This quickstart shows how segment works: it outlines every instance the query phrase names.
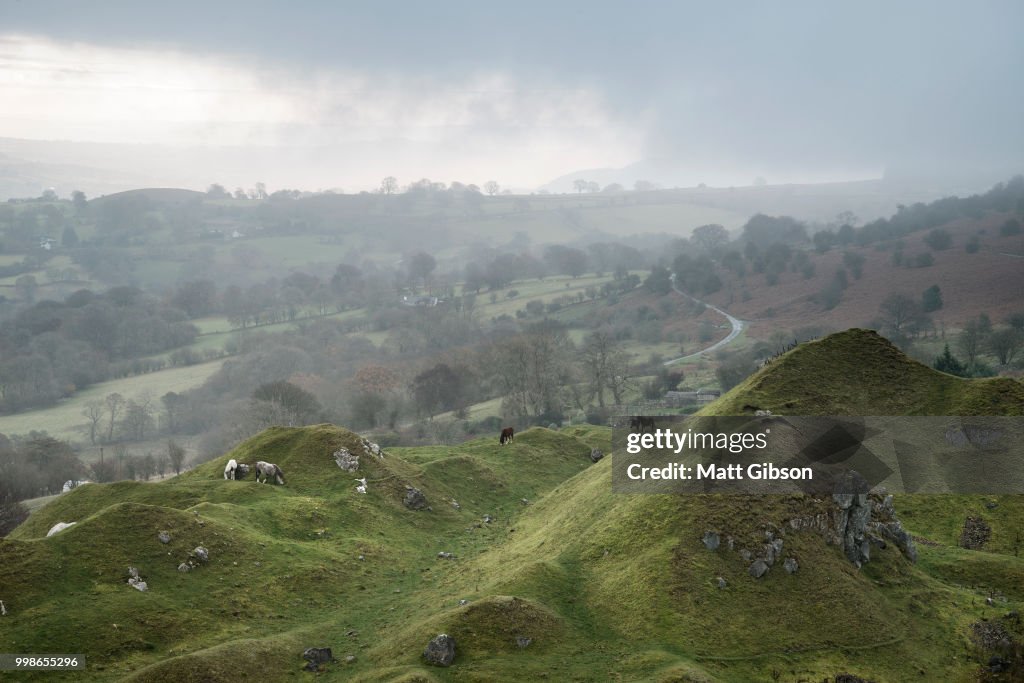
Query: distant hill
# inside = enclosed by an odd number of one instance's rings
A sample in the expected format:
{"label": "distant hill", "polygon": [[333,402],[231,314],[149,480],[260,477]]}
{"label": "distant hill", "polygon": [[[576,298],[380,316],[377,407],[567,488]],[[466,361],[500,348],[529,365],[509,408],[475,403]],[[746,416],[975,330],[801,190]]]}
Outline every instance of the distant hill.
{"label": "distant hill", "polygon": [[90,200],[92,204],[99,205],[112,200],[144,198],[156,203],[173,204],[184,203],[201,199],[206,196],[205,193],[193,190],[178,188],[139,188],[110,194]]}
{"label": "distant hill", "polygon": [[[770,285],[765,274],[749,272],[739,279],[725,269],[719,269],[725,286],[707,299],[742,319],[754,321],[754,332],[766,336],[773,329],[802,326],[809,321],[835,329],[856,325],[868,326],[879,314],[879,305],[892,293],[904,294],[919,302],[925,289],[937,284],[941,288],[943,307],[930,313],[938,330],[944,324],[953,329],[984,311],[997,321],[1021,309],[1024,298],[1024,235],[1002,236],[999,229],[1014,213],[994,213],[980,218],[960,218],[939,227],[950,234],[951,244],[947,249],[935,250],[926,243],[930,231],[922,230],[882,244],[837,246],[822,255],[807,249],[808,262],[814,266],[810,278],[793,267],[778,275],[778,283]],[[830,283],[840,269],[846,272],[848,285],[833,308],[826,310],[817,297]],[[862,275],[859,279],[843,259],[847,253],[863,258]],[[915,259],[926,254],[932,259],[932,265],[917,267]],[[897,250],[903,258],[901,265],[894,265],[894,254]],[[971,242],[977,242],[976,251],[966,249]]]}
{"label": "distant hill", "polygon": [[[299,428],[273,428],[195,470],[158,484],[87,485],[57,498],[0,543],[0,585],[8,611],[0,631],[0,649],[8,651],[76,651],[88,656],[92,680],[181,681],[289,680],[299,674],[304,648],[330,646],[338,662],[327,665],[329,679],[361,681],[538,680],[706,681],[831,680],[844,671],[874,681],[973,681],[996,651],[978,633],[1021,640],[1021,621],[1005,616],[1024,605],[1024,560],[1016,555],[1014,535],[1024,523],[1024,503],[1019,496],[897,496],[894,508],[918,540],[918,563],[912,564],[893,543],[872,545],[871,561],[858,570],[821,532],[794,530],[806,520],[834,524],[832,500],[795,496],[616,495],[610,492],[610,457],[591,465],[591,447],[609,451],[608,428],[529,429],[503,448],[495,436],[458,445],[387,450],[382,459],[367,452],[357,434],[328,424]],[[812,414],[1023,414],[1024,391],[1011,380],[958,380],[917,365],[872,332],[851,330],[798,347],[705,409],[708,414],[743,412],[747,403]],[[276,461],[285,471],[286,486],[222,480],[226,459]],[[762,579],[751,578],[743,551],[761,552],[768,539],[782,539],[781,556],[798,561],[798,571],[789,574],[777,563]],[[456,659],[450,670],[426,666],[420,655],[428,640],[442,631],[456,638]],[[981,519],[992,531],[983,553],[957,547],[966,517]],[[359,456],[359,472],[342,472],[332,456],[342,447]],[[200,543],[209,550],[209,561],[183,573],[177,568]],[[416,511],[403,505],[410,485],[422,491],[430,508]],[[127,567],[136,566],[150,587],[144,594],[127,586]],[[701,541],[708,529],[720,534],[721,547],[709,551]],[[59,520],[79,523],[49,539],[43,536]],[[357,493],[355,477],[367,478],[367,494]],[[161,530],[172,536],[165,546],[156,537]]]}

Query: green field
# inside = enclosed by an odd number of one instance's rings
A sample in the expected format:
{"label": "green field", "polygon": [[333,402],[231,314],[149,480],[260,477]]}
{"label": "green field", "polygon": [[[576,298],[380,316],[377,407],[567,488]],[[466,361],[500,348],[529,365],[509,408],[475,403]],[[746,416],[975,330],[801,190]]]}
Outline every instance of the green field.
{"label": "green field", "polygon": [[88,440],[87,419],[81,414],[85,404],[91,400],[102,399],[110,393],[119,393],[127,399],[135,398],[147,392],[155,400],[169,391],[180,392],[199,386],[223,365],[223,359],[189,366],[170,368],[156,372],[128,377],[99,383],[76,393],[73,397],[63,400],[54,407],[26,412],[13,415],[0,416],[0,434],[26,434],[32,430],[45,431],[52,436],[78,443]]}

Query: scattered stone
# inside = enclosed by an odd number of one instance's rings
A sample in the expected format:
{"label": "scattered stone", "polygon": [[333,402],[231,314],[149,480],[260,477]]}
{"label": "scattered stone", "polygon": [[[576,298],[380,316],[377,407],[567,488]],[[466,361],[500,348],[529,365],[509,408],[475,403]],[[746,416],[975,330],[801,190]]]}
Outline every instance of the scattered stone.
{"label": "scattered stone", "polygon": [[167,544],[171,541],[171,537],[169,533],[165,531],[161,531],[158,535],[158,540],[163,544]]}
{"label": "scattered stone", "polygon": [[49,537],[77,523],[75,522],[66,523],[64,522],[59,522],[51,527],[45,536]]}
{"label": "scattered stone", "polygon": [[727,581],[722,577],[720,576],[716,578],[716,584],[718,589],[723,589],[727,587]]}
{"label": "scattered stone", "polygon": [[364,478],[356,479],[354,480],[359,483],[356,488],[357,492],[361,494],[367,494],[367,480],[364,476]]}
{"label": "scattered stone", "polygon": [[491,524],[494,520],[494,517],[489,514],[485,514],[482,520],[485,523]]}
{"label": "scattered stone", "polygon": [[593,464],[599,461],[604,457],[603,452],[597,448],[593,448],[590,453],[590,458]]}
{"label": "scattered stone", "polygon": [[365,561],[365,556],[363,555],[359,555],[358,558],[359,561]]}
{"label": "scattered stone", "polygon": [[750,551],[746,549],[741,549],[739,553],[742,559],[746,562],[750,562],[752,559],[752,555]]}
{"label": "scattered stone", "polygon": [[460,504],[455,500],[453,498],[450,502],[451,506],[456,510],[460,510],[461,508]]}
{"label": "scattered stone", "polygon": [[989,539],[991,535],[991,528],[984,520],[979,517],[973,516],[968,516],[964,524],[960,539],[960,546],[966,549],[977,550],[982,548]]}
{"label": "scattered stone", "polygon": [[458,606],[464,606],[468,604],[469,602],[468,600],[464,599],[460,599],[458,604],[460,605]]}
{"label": "scattered stone", "polygon": [[785,571],[790,574],[794,574],[798,571],[799,567],[798,561],[794,558],[791,557],[786,559],[783,564]]}
{"label": "scattered stone", "polygon": [[186,562],[183,562],[178,565],[177,570],[182,573],[186,573],[192,570],[192,565]]}
{"label": "scattered stone", "polygon": [[993,510],[997,508],[999,504],[995,501],[988,501],[985,503],[985,507],[989,510]]}
{"label": "scattered stone", "polygon": [[720,537],[718,533],[713,531],[708,530],[703,533],[702,542],[708,550],[716,550],[720,544]]}
{"label": "scattered stone", "polygon": [[436,556],[440,559],[454,559],[454,554],[450,552],[442,551]]}
{"label": "scattered stone", "polygon": [[377,444],[364,438],[361,441],[362,445],[366,452],[383,459],[384,453],[378,444]]}
{"label": "scattered stone", "polygon": [[334,661],[332,654],[331,648],[324,648],[312,647],[306,649],[301,656],[308,661],[307,665],[303,669],[307,671],[317,671],[321,670],[321,665]]}
{"label": "scattered stone", "polygon": [[7,615],[7,611],[2,600],[0,600],[0,616],[5,616]]}
{"label": "scattered stone", "polygon": [[437,666],[446,667],[450,666],[454,660],[456,645],[454,638],[446,634],[440,634],[430,640],[423,653],[423,656],[427,663]]}
{"label": "scattered stone", "polygon": [[532,642],[531,638],[521,636],[517,636],[515,640],[516,640],[516,645],[521,649],[526,648]]}
{"label": "scattered stone", "polygon": [[519,501],[524,505],[529,505],[529,500],[525,498],[523,498]]}
{"label": "scattered stone", "polygon": [[358,636],[358,631],[354,630],[350,630],[346,632],[346,636],[350,637],[354,637]]}
{"label": "scattered stone", "polygon": [[345,663],[350,665],[356,662],[356,657],[353,655],[347,655],[345,658]]}
{"label": "scattered stone", "polygon": [[403,501],[405,507],[412,510],[420,510],[424,509],[429,505],[421,490],[417,488],[409,486],[405,486],[406,492]]}
{"label": "scattered stone", "polygon": [[974,623],[971,627],[971,640],[983,649],[990,650],[1005,649],[1010,647],[1013,643],[1013,638],[1000,621],[987,621],[983,620]]}
{"label": "scattered stone", "polygon": [[134,567],[128,567],[128,573],[129,577],[126,583],[141,592],[144,592],[148,590],[148,586],[146,582],[141,580],[138,569]]}
{"label": "scattered stone", "polygon": [[341,470],[348,472],[353,472],[359,470],[359,456],[352,454],[347,448],[340,448],[331,455]]}
{"label": "scattered stone", "polygon": [[768,572],[769,566],[764,560],[758,559],[750,565],[748,572],[749,575],[755,578],[760,578]]}
{"label": "scattered stone", "polygon": [[209,558],[209,554],[207,549],[202,546],[198,546],[192,551],[192,555],[202,562],[208,562]]}
{"label": "scattered stone", "polygon": [[834,683],[872,683],[874,682],[852,674],[846,673],[835,675]]}

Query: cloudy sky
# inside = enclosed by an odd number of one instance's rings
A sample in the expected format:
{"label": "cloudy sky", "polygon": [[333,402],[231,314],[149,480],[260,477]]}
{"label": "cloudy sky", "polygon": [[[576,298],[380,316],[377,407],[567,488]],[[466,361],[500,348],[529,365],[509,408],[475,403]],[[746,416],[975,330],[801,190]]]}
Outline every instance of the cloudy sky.
{"label": "cloudy sky", "polygon": [[1024,93],[1021,76],[1024,71],[1024,3],[1018,2],[574,2],[188,2],[75,2],[7,0],[0,5],[0,137],[160,146],[162,159],[224,159],[224,174],[259,173],[273,186],[369,188],[384,174],[481,183],[488,179],[524,189],[577,169],[616,167],[651,158],[666,160],[713,184],[746,184],[756,174],[777,182],[875,176],[885,168],[1013,168],[1024,159]]}

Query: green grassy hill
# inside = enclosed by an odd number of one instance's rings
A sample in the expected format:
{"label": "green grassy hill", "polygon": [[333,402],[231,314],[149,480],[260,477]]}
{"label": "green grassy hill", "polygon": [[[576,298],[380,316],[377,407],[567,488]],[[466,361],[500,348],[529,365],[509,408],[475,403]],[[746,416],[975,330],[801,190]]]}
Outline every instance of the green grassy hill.
{"label": "green grassy hill", "polygon": [[[591,465],[590,448],[608,449],[610,430],[594,427],[528,430],[502,448],[493,437],[456,446],[389,450],[382,460],[365,454],[358,436],[339,427],[273,428],[188,474],[157,484],[88,485],[56,499],[0,543],[0,592],[10,614],[0,620],[0,652],[81,652],[89,658],[92,680],[186,681],[303,680],[301,652],[308,646],[330,646],[337,660],[317,680],[388,681],[823,681],[846,671],[874,681],[973,681],[989,655],[970,640],[978,624],[997,625],[1019,641],[1021,624],[1003,617],[1024,602],[1024,562],[1017,556],[1024,504],[1019,497],[897,496],[896,510],[918,540],[919,560],[913,565],[893,546],[872,549],[872,560],[858,570],[818,533],[792,531],[789,520],[830,513],[830,501],[798,496],[631,496],[611,494],[609,457]],[[952,379],[911,362],[871,333],[854,330],[798,347],[704,410],[717,414],[801,401],[777,412],[816,414],[941,414],[952,409],[992,414],[1022,414],[1020,385]],[[799,572],[788,575],[778,564],[762,579],[752,579],[738,551],[764,544],[766,530],[784,538],[784,555],[799,560]],[[227,458],[277,461],[288,478],[284,487],[221,479]],[[448,669],[429,667],[419,657],[429,638],[444,631],[457,638],[456,662]],[[957,547],[965,516],[982,517],[993,531],[982,551]],[[700,538],[708,528],[732,537],[737,550],[707,551]],[[359,474],[341,471],[330,455],[341,446],[361,455]],[[413,512],[401,503],[408,484],[422,490],[432,509]],[[185,574],[176,569],[200,543],[210,551],[210,561]],[[150,590],[142,594],[126,585],[128,566],[138,567]],[[59,520],[78,524],[48,539],[44,533]],[[356,493],[354,476],[367,477],[368,494]],[[884,380],[899,391],[871,390]],[[156,539],[161,530],[173,536],[166,546]]]}

